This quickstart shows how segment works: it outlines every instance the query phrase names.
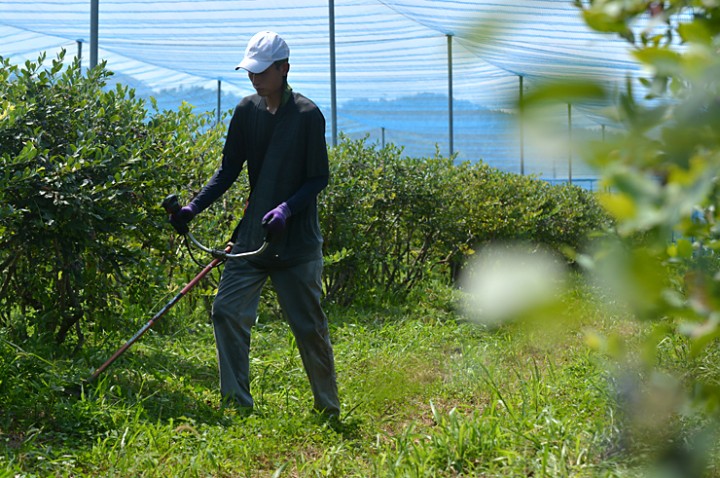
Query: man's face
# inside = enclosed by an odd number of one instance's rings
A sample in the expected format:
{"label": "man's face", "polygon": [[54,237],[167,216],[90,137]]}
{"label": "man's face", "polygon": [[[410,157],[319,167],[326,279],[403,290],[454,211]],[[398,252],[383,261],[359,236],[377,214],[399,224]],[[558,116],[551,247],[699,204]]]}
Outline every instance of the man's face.
{"label": "man's face", "polygon": [[248,76],[253,86],[259,95],[265,97],[281,92],[284,84],[284,78],[287,74],[290,65],[286,62],[281,64],[273,64],[264,71],[256,74],[254,73],[248,72]]}

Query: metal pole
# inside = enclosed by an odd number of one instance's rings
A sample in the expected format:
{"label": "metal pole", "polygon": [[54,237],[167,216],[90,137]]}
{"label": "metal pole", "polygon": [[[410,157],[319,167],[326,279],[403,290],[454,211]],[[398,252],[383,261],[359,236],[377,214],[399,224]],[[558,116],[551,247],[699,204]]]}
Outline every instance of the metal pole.
{"label": "metal pole", "polygon": [[329,30],[330,52],[330,58],[331,106],[332,138],[332,145],[337,147],[337,109],[336,86],[336,79],[335,26],[334,0],[329,0]]}
{"label": "metal pole", "polygon": [[[524,135],[523,118],[519,118],[520,150],[520,174],[524,176],[524,171],[525,167],[524,162]],[[524,98],[524,77],[521,75],[519,75],[519,104],[522,109]]]}
{"label": "metal pole", "polygon": [[385,144],[385,127],[382,127],[381,130],[381,145],[384,150]]}
{"label": "metal pole", "polygon": [[568,178],[569,184],[572,184],[572,139],[572,108],[570,103],[568,103]]}
{"label": "metal pole", "polygon": [[217,81],[217,110],[216,124],[217,126],[220,122],[221,116],[221,81],[219,78]]}
{"label": "metal pole", "polygon": [[98,60],[98,36],[99,0],[91,0],[90,45],[90,68],[94,68],[97,64]]}
{"label": "metal pole", "polygon": [[448,126],[449,142],[449,148],[450,156],[452,156],[454,152],[454,147],[453,140],[454,142],[453,119],[453,86],[452,41],[452,35],[448,33],[447,37],[448,59],[448,102],[449,122]]}
{"label": "metal pole", "polygon": [[77,46],[77,50],[78,66],[80,71],[82,71],[82,45],[83,41],[82,39],[78,39],[77,41],[76,39]]}

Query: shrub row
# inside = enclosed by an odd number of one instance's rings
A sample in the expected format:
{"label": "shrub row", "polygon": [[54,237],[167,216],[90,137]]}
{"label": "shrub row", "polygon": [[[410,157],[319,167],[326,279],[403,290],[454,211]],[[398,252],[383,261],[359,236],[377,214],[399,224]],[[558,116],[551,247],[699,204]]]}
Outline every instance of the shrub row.
{"label": "shrub row", "polygon": [[[21,338],[29,334],[51,337],[62,343],[72,330],[81,343],[83,327],[123,328],[123,310],[153,307],[164,296],[198,272],[188,255],[175,256],[177,241],[159,205],[165,195],[177,191],[186,202],[210,176],[219,161],[225,130],[211,126],[208,115],[195,115],[187,104],[176,111],[148,113],[148,105],[126,87],[104,88],[110,74],[102,65],[82,76],[77,64],[64,65],[62,56],[46,68],[42,60],[17,67],[0,58],[0,325]],[[320,197],[325,244],[327,297],[344,304],[378,291],[405,294],[431,273],[449,277],[480,244],[501,240],[525,240],[557,247],[579,247],[587,232],[599,228],[606,220],[590,193],[573,186],[552,186],[536,179],[496,171],[481,162],[456,164],[450,157],[406,158],[395,145],[382,148],[346,138],[331,152],[331,185]],[[239,216],[247,189],[244,180],[192,224],[194,233],[215,247],[223,244]],[[212,295],[212,285],[206,285],[192,300]]]}
{"label": "shrub row", "polygon": [[609,221],[590,191],[571,185],[552,185],[536,178],[499,171],[480,161],[457,163],[452,159],[437,155],[431,158],[404,158],[401,149],[393,145],[380,148],[365,141],[344,139],[331,153],[331,184],[321,197],[322,224],[326,239],[325,254],[327,264],[325,278],[328,296],[347,303],[357,294],[380,289],[384,292],[405,294],[429,274],[440,274],[453,279],[475,249],[490,243],[523,241],[543,245],[558,251],[581,248],[588,233],[605,227]]}
{"label": "shrub row", "polygon": [[62,55],[49,66],[43,65],[44,57],[18,68],[0,57],[0,307],[0,324],[17,332],[21,338],[28,333],[51,336],[61,343],[72,329],[81,334],[81,320],[103,327],[116,327],[126,302],[150,306],[158,288],[167,281],[167,234],[157,234],[166,221],[158,204],[163,191],[191,182],[192,171],[187,158],[201,157],[214,133],[205,131],[206,119],[191,114],[189,106],[178,112],[162,112],[149,121],[146,104],[125,86],[104,90],[110,73],[101,66],[81,76],[78,64],[64,65]]}

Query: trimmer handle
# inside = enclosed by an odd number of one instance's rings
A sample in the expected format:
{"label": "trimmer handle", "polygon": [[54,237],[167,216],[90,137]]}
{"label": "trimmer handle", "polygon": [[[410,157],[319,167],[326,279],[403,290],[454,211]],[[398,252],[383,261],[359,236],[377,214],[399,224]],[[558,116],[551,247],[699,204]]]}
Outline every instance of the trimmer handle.
{"label": "trimmer handle", "polygon": [[178,212],[181,208],[178,198],[176,194],[170,194],[164,199],[162,203],[162,207],[166,210],[167,213],[172,215]]}
{"label": "trimmer handle", "polygon": [[[212,255],[216,258],[226,259],[242,257],[248,257],[260,254],[268,247],[270,240],[270,234],[267,230],[267,221],[263,221],[262,225],[266,230],[266,235],[263,244],[257,250],[253,251],[243,252],[235,254],[230,254],[230,250],[226,249],[226,251],[211,249],[202,244],[188,231],[185,233],[186,237],[200,249]],[[169,194],[161,203],[162,206],[168,214],[173,215],[180,211],[181,207],[178,198],[176,194]]]}

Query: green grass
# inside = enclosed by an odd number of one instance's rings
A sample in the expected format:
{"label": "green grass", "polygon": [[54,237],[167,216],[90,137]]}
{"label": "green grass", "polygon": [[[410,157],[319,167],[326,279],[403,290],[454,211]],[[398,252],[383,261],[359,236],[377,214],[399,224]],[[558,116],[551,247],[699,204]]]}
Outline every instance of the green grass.
{"label": "green grass", "polygon": [[[181,306],[167,326],[147,334],[76,400],[62,392],[64,385],[76,383],[107,358],[128,337],[108,337],[103,346],[89,346],[74,361],[45,358],[0,336],[0,476],[289,477],[389,477],[526,476],[621,477],[640,476],[634,456],[610,454],[619,437],[606,359],[586,346],[584,330],[633,336],[638,326],[601,311],[581,293],[569,297],[565,306],[579,318],[551,335],[543,328],[508,325],[493,331],[457,319],[446,297],[427,295],[413,306],[329,308],[343,413],[340,423],[324,422],[311,413],[312,397],[291,333],[272,311],[266,311],[254,333],[251,365],[256,412],[246,418],[229,409],[220,409],[212,330],[203,311],[189,322]],[[694,364],[696,371],[718,379],[714,361],[702,360]],[[676,364],[684,358],[677,347],[667,347],[666,360]]]}

